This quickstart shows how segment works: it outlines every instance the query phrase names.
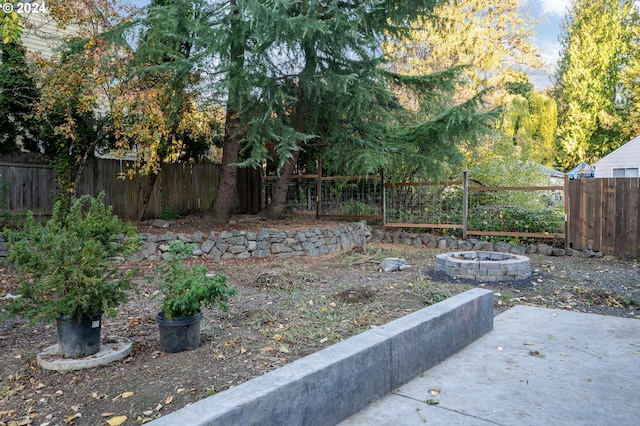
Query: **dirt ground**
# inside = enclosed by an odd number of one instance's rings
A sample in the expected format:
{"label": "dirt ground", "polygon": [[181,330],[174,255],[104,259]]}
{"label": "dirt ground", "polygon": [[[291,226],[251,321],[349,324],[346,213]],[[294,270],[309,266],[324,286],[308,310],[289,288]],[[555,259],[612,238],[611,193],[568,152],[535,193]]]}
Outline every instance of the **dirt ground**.
{"label": "dirt ground", "polygon": [[[205,310],[202,326],[202,344],[197,350],[174,354],[161,352],[155,320],[159,300],[154,297],[155,289],[142,277],[152,273],[157,264],[149,261],[126,265],[140,268],[140,293],[119,309],[116,317],[103,320],[103,336],[116,335],[133,340],[134,350],[130,357],[107,366],[61,373],[41,369],[35,361],[36,353],[56,342],[55,327],[49,324],[28,326],[25,321],[13,319],[0,321],[0,425],[62,425],[141,424],[246,381],[375,326],[380,325],[478,285],[495,291],[495,314],[515,305],[522,304],[640,319],[640,269],[637,259],[555,257],[531,255],[532,277],[524,281],[484,284],[455,280],[434,272],[436,251],[392,244],[371,244],[348,252],[316,257],[299,257],[290,259],[192,260],[207,265],[210,271],[227,275],[229,285],[239,290],[226,312]],[[319,225],[311,221],[294,220],[274,223],[251,218],[241,218],[227,225],[225,229],[300,228]],[[211,227],[200,217],[180,219],[169,229],[174,232],[210,231]],[[412,267],[402,272],[386,273],[378,271],[379,262],[386,257],[404,257]],[[14,272],[0,265],[0,311],[7,293],[15,293]],[[139,232],[166,232],[141,222]]]}

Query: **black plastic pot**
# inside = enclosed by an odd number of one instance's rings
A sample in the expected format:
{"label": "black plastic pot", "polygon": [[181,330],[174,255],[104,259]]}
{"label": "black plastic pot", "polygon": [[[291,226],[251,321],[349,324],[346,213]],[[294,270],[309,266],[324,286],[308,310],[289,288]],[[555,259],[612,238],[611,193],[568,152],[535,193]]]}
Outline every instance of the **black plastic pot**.
{"label": "black plastic pot", "polygon": [[164,351],[172,353],[196,349],[200,344],[200,324],[202,317],[200,311],[197,315],[185,317],[174,318],[170,320],[166,318],[162,311],[156,316],[156,321],[159,325],[160,345]]}
{"label": "black plastic pot", "polygon": [[65,358],[79,358],[88,356],[97,353],[100,349],[101,319],[102,313],[98,313],[93,316],[84,317],[79,320],[66,315],[58,316],[57,323],[58,347],[60,355]]}

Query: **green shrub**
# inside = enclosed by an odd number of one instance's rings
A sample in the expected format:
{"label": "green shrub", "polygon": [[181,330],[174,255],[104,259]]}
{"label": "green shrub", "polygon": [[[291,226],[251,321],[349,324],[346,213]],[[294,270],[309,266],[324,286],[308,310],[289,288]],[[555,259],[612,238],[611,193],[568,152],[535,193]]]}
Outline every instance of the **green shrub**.
{"label": "green shrub", "polygon": [[[24,227],[16,230],[4,229],[10,245],[7,261],[16,265],[20,274],[19,292],[21,297],[11,300],[7,305],[8,312],[13,315],[22,314],[33,322],[41,320],[53,321],[62,314],[77,319],[100,312],[112,313],[114,308],[128,299],[128,291],[134,288],[131,279],[136,270],[123,271],[114,265],[114,260],[134,253],[140,247],[140,241],[137,237],[135,227],[122,221],[112,213],[112,208],[103,204],[104,193],[96,198],[84,196],[74,201],[71,205],[61,200],[55,203],[52,218],[43,225],[34,219],[32,212],[28,212]],[[84,209],[88,201],[89,207]]]}
{"label": "green shrub", "polygon": [[190,244],[185,244],[181,241],[173,241],[170,245],[171,256],[160,270],[159,276],[160,282],[160,289],[163,300],[160,307],[161,311],[167,319],[192,316],[197,314],[203,304],[211,308],[217,306],[226,311],[229,298],[236,294],[236,290],[226,286],[226,277],[221,275],[208,276],[206,267],[202,265],[186,268],[185,261],[193,252],[194,246]]}
{"label": "green shrub", "polygon": [[553,232],[562,233],[564,224],[563,213],[561,210],[552,208],[528,209],[517,206],[496,206],[470,212],[468,221],[469,229],[477,231],[510,232],[517,232],[538,233]]}

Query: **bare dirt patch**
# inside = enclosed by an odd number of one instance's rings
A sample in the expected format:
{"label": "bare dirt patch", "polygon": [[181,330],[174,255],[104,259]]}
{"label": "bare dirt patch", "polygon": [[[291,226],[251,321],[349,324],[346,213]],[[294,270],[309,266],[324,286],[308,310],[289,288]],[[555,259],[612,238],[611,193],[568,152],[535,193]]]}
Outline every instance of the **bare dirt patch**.
{"label": "bare dirt patch", "polygon": [[[514,305],[522,304],[634,318],[640,317],[640,270],[637,260],[612,258],[592,259],[531,255],[532,276],[523,281],[485,284],[452,279],[434,271],[436,251],[392,244],[372,244],[349,252],[315,257],[224,260],[193,259],[189,262],[205,264],[211,271],[227,275],[229,284],[239,290],[228,312],[205,310],[202,328],[202,344],[197,350],[175,354],[165,354],[160,349],[155,318],[159,301],[154,297],[155,289],[142,277],[153,272],[158,263],[147,261],[125,266],[140,268],[140,292],[118,310],[117,316],[104,321],[103,336],[114,335],[131,339],[135,349],[130,357],[108,366],[63,373],[42,370],[35,362],[36,353],[56,342],[55,327],[49,324],[29,326],[25,321],[14,319],[0,321],[0,424],[99,425],[116,416],[127,416],[126,424],[139,424],[246,381],[368,329],[382,324],[476,286],[494,290],[496,314]],[[300,229],[327,224],[311,221],[275,222],[241,218],[225,228],[255,230],[262,228]],[[197,216],[180,220],[169,229],[156,229],[139,223],[139,232],[207,232],[212,229]],[[404,271],[387,273],[378,271],[379,262],[386,257],[401,257],[414,266]],[[3,265],[0,269],[0,310],[6,293],[15,293],[14,272]]]}

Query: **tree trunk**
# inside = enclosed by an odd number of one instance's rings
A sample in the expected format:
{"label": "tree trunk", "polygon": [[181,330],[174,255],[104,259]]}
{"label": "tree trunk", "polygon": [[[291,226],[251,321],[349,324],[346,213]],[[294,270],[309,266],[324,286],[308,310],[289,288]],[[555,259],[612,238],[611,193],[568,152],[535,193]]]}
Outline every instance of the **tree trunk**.
{"label": "tree trunk", "polygon": [[239,118],[236,113],[234,117],[229,117],[234,112],[228,112],[225,127],[225,135],[223,147],[223,153],[221,174],[211,212],[214,223],[222,223],[227,221],[234,211],[237,189],[237,168],[236,164],[238,160],[240,136],[237,133],[237,128],[239,124]]}
{"label": "tree trunk", "polygon": [[282,217],[284,213],[286,205],[286,200],[289,184],[290,182],[299,157],[299,151],[292,152],[292,156],[283,167],[277,180],[274,189],[271,202],[259,215],[270,219],[277,219]]}
{"label": "tree trunk", "polygon": [[[221,177],[218,184],[217,191],[211,210],[212,218],[215,223],[226,222],[230,217],[235,207],[237,188],[237,165],[241,138],[240,123],[240,113],[244,94],[239,91],[236,84],[229,84],[230,89],[228,96],[226,114]],[[237,0],[230,0],[233,18],[230,29],[232,34],[230,49],[231,70],[227,79],[241,78],[244,65],[244,56],[246,45],[246,39],[237,5]]]}
{"label": "tree trunk", "polygon": [[[292,155],[284,165],[277,179],[271,202],[260,214],[260,215],[270,219],[277,219],[283,216],[286,207],[286,203],[288,188],[299,158],[299,150],[297,149],[291,152]],[[294,128],[297,132],[304,133],[307,131],[308,119],[308,103],[304,86],[305,82],[311,79],[313,75],[317,61],[312,45],[305,44],[304,47],[306,63],[305,67],[301,73],[298,85],[297,104],[296,104],[294,120]]]}
{"label": "tree trunk", "polygon": [[142,200],[139,206],[138,211],[136,217],[136,221],[140,221],[142,220],[148,206],[152,192],[156,182],[158,174],[154,173],[149,175],[148,174],[146,181],[142,190]]}

